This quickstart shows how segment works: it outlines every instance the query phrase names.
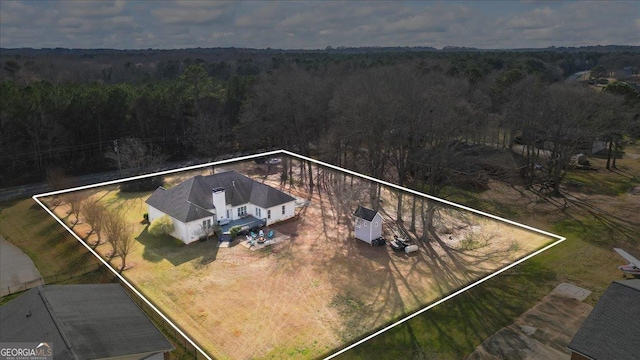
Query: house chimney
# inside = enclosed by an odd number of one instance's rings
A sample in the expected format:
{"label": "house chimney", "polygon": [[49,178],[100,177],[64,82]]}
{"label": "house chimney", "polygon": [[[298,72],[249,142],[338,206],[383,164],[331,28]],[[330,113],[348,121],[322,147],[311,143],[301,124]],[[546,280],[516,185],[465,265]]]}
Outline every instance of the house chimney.
{"label": "house chimney", "polygon": [[212,202],[214,209],[215,207],[216,220],[219,221],[226,219],[226,204],[225,189],[221,187],[212,189]]}

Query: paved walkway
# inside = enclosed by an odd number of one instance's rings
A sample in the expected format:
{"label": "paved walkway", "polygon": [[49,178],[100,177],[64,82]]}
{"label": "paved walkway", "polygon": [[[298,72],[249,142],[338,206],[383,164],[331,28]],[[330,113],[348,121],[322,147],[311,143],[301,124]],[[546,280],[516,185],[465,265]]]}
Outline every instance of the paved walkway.
{"label": "paved walkway", "polygon": [[26,290],[33,287],[44,284],[44,281],[31,259],[17,247],[0,236],[0,297],[13,293]]}
{"label": "paved walkway", "polygon": [[486,340],[471,354],[467,358],[468,360],[487,359],[499,359],[540,360],[554,359],[563,360],[569,359],[570,355],[566,347],[578,330],[592,309],[592,306],[580,302],[589,295],[589,291],[570,284],[563,283],[558,286],[540,302],[526,312],[511,325],[501,329]]}

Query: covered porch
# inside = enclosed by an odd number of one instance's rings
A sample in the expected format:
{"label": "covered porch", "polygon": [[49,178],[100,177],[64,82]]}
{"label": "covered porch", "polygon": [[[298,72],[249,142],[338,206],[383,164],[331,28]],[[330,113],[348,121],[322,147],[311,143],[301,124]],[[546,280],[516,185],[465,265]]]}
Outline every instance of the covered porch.
{"label": "covered porch", "polygon": [[219,225],[222,231],[222,235],[219,241],[229,241],[233,240],[230,233],[230,229],[237,226],[240,227],[240,231],[247,231],[251,229],[256,228],[264,227],[266,224],[266,219],[259,219],[251,215],[249,215],[242,218],[235,220],[233,220],[228,223],[224,225]]}

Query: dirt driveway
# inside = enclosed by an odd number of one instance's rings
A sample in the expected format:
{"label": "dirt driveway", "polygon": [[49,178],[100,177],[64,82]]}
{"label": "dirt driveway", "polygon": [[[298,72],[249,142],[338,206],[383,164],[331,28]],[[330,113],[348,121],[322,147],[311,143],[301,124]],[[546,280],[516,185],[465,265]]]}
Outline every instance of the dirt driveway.
{"label": "dirt driveway", "polygon": [[535,360],[552,359],[565,360],[569,358],[569,353],[566,347],[594,307],[581,302],[590,292],[568,284],[561,284],[549,294],[544,297],[540,302],[517,319],[513,324],[501,329],[478,346],[474,352],[467,357],[468,360],[493,359]]}

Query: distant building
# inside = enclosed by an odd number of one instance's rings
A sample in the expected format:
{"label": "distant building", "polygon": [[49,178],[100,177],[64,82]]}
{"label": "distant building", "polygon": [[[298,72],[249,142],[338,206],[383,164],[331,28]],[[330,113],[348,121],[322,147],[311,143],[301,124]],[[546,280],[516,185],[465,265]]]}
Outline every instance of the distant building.
{"label": "distant building", "polygon": [[382,235],[382,223],[383,219],[381,215],[376,211],[359,205],[354,214],[354,229],[356,238],[371,244],[372,240],[380,238]]}
{"label": "distant building", "polygon": [[608,288],[567,347],[571,352],[571,360],[593,359],[597,360],[612,359],[640,359],[640,278],[630,280],[614,281]]}
{"label": "distant building", "polygon": [[268,225],[294,217],[295,213],[295,198],[281,191],[259,182],[253,180],[235,171],[229,171],[206,176],[196,176],[168,189],[160,187],[146,200],[150,222],[167,214],[173,221],[174,231],[171,235],[181,240],[186,244],[196,241],[203,236],[202,229],[211,229],[213,225],[219,224],[226,230],[233,226],[249,228],[264,225]]}
{"label": "distant building", "polygon": [[137,359],[158,360],[165,359],[164,354],[175,349],[172,345],[137,305],[133,301],[119,284],[93,284],[89,285],[46,285],[33,288],[0,307],[0,343],[14,342],[35,343],[52,350],[53,359]]}

